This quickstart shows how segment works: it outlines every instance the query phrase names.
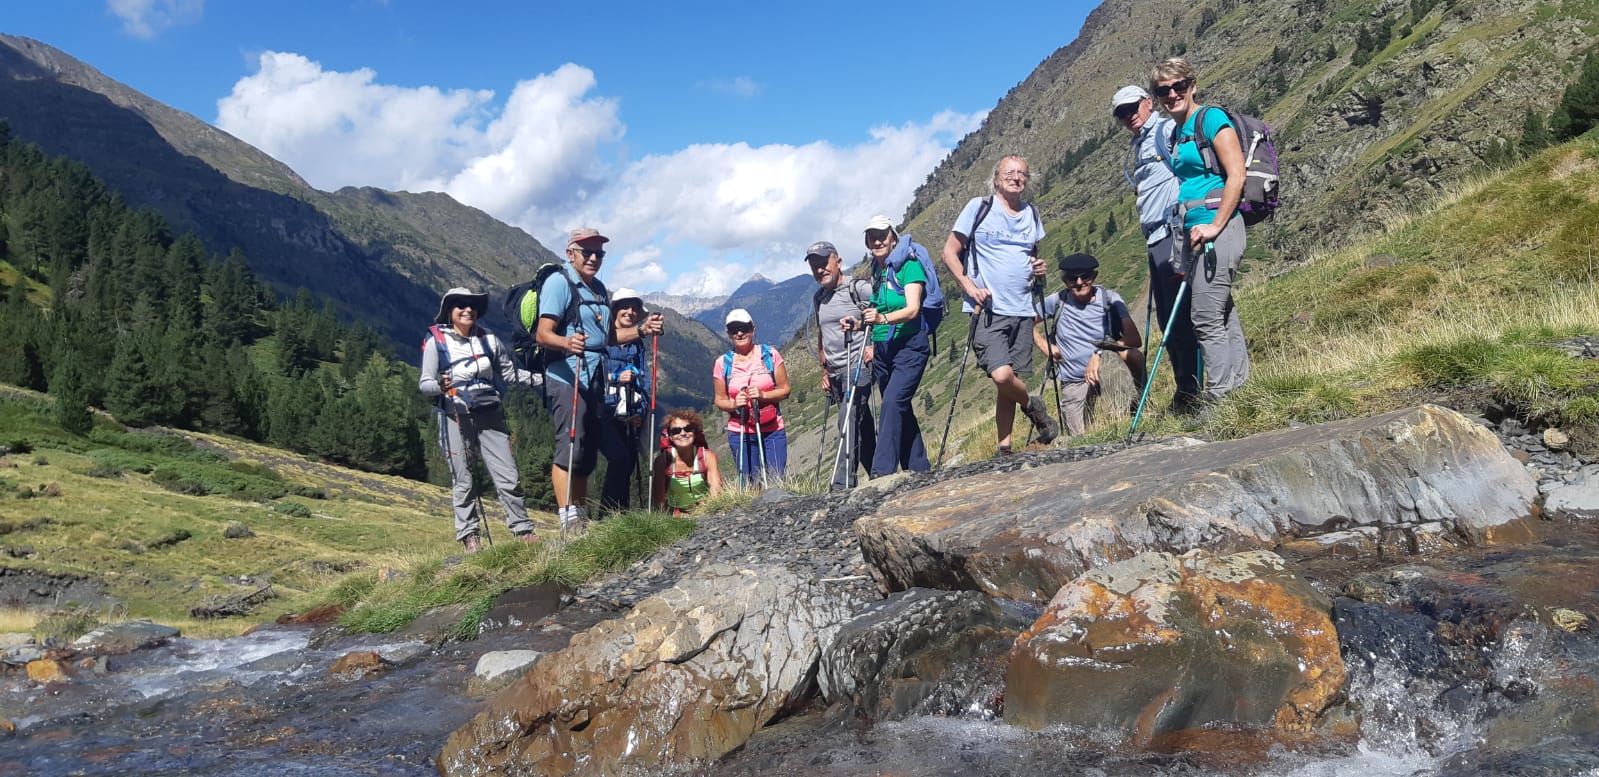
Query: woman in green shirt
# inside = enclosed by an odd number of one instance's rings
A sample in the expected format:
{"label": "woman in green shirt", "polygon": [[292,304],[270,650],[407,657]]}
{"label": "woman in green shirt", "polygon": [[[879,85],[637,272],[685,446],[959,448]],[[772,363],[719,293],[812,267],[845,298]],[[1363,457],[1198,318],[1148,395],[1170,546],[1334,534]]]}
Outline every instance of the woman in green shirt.
{"label": "woman in green shirt", "polygon": [[719,495],[722,485],[717,457],[709,448],[703,429],[702,419],[696,411],[688,409],[676,409],[667,414],[665,421],[665,438],[668,444],[658,456],[654,464],[655,472],[652,505],[655,509],[669,509],[674,514],[689,513],[704,500]]}
{"label": "woman in green shirt", "polygon": [[869,471],[873,477],[891,474],[898,470],[925,471],[930,469],[921,431],[912,404],[930,356],[929,330],[921,314],[928,283],[927,272],[918,254],[925,256],[927,251],[907,236],[903,240],[886,218],[876,217],[867,226],[864,239],[873,261],[873,307],[863,312],[862,321],[870,326],[874,350],[873,366],[881,397],[877,445]]}

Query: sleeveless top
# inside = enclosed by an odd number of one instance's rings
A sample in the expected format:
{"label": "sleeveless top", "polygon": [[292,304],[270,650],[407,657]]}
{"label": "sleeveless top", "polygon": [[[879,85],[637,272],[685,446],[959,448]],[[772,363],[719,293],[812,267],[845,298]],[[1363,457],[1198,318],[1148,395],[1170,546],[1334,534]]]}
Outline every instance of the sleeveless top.
{"label": "sleeveless top", "polygon": [[[698,505],[709,494],[709,485],[704,475],[704,447],[697,447],[693,465],[689,470],[679,470],[674,467],[669,470],[665,498],[668,507],[685,510],[690,509]],[[672,464],[676,464],[675,453]]]}

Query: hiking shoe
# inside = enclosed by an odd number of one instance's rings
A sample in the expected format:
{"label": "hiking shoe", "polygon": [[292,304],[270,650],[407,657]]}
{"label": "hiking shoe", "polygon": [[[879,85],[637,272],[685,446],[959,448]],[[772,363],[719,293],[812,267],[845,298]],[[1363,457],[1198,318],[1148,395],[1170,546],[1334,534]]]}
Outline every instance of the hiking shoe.
{"label": "hiking shoe", "polygon": [[1012,454],[1012,447],[1008,444],[1001,445],[998,445],[996,449],[996,457],[1003,457]]}
{"label": "hiking shoe", "polygon": [[517,540],[525,544],[535,545],[540,543],[543,540],[533,532],[527,532],[527,533],[515,535]]}
{"label": "hiking shoe", "polygon": [[1059,436],[1059,427],[1056,421],[1049,415],[1047,407],[1040,396],[1030,396],[1024,412],[1037,429],[1037,441],[1041,444],[1049,444]]}
{"label": "hiking shoe", "polygon": [[482,547],[481,539],[475,533],[467,537],[461,541],[467,553],[474,553],[479,551]]}

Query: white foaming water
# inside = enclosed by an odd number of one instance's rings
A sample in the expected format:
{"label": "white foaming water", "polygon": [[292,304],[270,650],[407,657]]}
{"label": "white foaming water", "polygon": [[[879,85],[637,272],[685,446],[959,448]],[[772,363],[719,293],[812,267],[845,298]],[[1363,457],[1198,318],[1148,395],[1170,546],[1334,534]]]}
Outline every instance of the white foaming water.
{"label": "white foaming water", "polygon": [[129,683],[129,687],[147,699],[160,697],[193,686],[197,681],[218,677],[230,677],[247,685],[274,672],[255,672],[239,671],[241,667],[281,653],[306,649],[310,634],[304,631],[264,630],[246,636],[215,640],[178,639],[169,645],[162,660],[144,668]]}

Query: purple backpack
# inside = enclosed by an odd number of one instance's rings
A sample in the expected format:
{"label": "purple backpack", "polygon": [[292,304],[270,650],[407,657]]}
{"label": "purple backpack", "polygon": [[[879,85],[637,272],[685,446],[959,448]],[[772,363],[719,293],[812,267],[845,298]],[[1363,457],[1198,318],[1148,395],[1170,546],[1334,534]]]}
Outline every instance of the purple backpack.
{"label": "purple backpack", "polygon": [[[1202,106],[1194,118],[1194,127],[1203,128],[1204,112],[1212,109],[1221,110],[1227,116],[1238,135],[1244,156],[1246,177],[1238,210],[1247,226],[1256,224],[1271,217],[1279,206],[1279,163],[1269,126],[1259,118],[1233,112],[1214,106]],[[1202,130],[1192,137],[1207,170],[1215,175],[1226,176],[1213,150],[1211,139],[1204,137]],[[1174,156],[1177,144],[1189,138],[1178,138],[1174,132],[1171,151]]]}

